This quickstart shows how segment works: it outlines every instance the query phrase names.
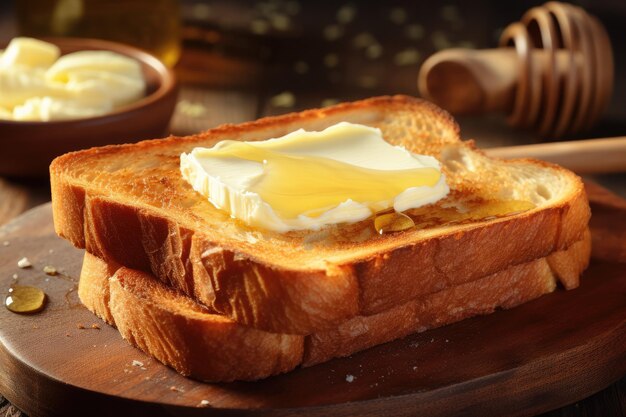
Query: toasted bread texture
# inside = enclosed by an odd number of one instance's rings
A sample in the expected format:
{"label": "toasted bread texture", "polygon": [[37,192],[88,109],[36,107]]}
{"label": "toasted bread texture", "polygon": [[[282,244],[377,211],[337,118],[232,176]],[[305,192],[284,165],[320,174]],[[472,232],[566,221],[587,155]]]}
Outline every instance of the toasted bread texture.
{"label": "toasted bread texture", "polygon": [[477,315],[492,313],[497,307],[510,308],[553,291],[557,282],[549,262],[554,256],[581,270],[588,264],[590,235],[586,233],[583,239],[564,251],[556,252],[544,258],[511,267],[491,275],[412,300],[389,310],[369,316],[357,316],[332,329],[306,336],[270,333],[239,324],[231,319],[211,313],[206,307],[195,302],[181,292],[168,286],[149,274],[106,262],[86,252],[79,284],[79,297],[86,307],[110,324],[117,326],[122,336],[132,344],[184,375],[207,381],[253,380],[288,371],[300,365],[308,366],[346,355],[417,332],[447,324]]}
{"label": "toasted bread texture", "polygon": [[[505,161],[489,158],[459,137],[459,128],[449,115],[430,103],[403,96],[376,98],[236,125],[225,125],[197,135],[98,148],[66,154],[54,160],[50,168],[55,229],[59,235],[104,260],[151,274],[216,312],[242,324],[274,332],[306,335],[332,328],[352,317],[386,311],[413,299],[474,280],[566,248],[582,238],[590,216],[589,207],[580,178],[567,170],[534,160]],[[182,179],[179,169],[179,155],[198,146],[210,147],[222,139],[259,140],[281,136],[297,129],[320,130],[343,120],[381,128],[385,140],[414,152],[438,157],[452,191],[446,199],[410,214],[425,221],[420,227],[394,234],[379,236],[373,229],[371,219],[351,225],[330,226],[318,232],[275,233],[247,227],[211,205]],[[471,220],[449,219],[432,213],[445,213],[449,207],[494,207],[493,202],[530,201],[536,207],[520,213],[500,211]]]}
{"label": "toasted bread texture", "polygon": [[301,364],[303,353],[303,336],[272,333],[241,325],[223,316],[212,314],[204,307],[145,273],[102,261],[86,253],[79,283],[79,296],[84,305],[108,323],[117,327],[121,335],[132,344],[186,376],[193,376],[198,379],[212,381],[253,380],[288,371]]}

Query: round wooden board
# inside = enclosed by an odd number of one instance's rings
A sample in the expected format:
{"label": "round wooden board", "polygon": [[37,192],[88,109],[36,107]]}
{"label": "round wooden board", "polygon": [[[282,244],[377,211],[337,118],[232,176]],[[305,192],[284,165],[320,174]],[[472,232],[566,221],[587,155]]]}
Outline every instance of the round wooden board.
{"label": "round wooden board", "polygon": [[[15,315],[2,307],[0,314],[0,392],[30,416],[107,415],[267,415],[276,416],[419,415],[444,416],[460,413],[465,416],[509,415],[525,417],[576,401],[602,389],[626,374],[626,264],[594,262],[584,275],[582,287],[572,291],[561,290],[514,309],[468,320],[385,344],[349,357],[252,383],[206,384],[184,378],[131,346],[112,328],[102,322],[80,305],[75,290],[83,253],[54,235],[50,204],[38,207],[0,229],[0,287],[8,290],[17,272],[19,284],[40,286],[49,295],[49,303],[43,312],[31,316]],[[41,271],[48,264],[66,272],[60,276],[47,276]],[[28,269],[18,269],[17,260],[26,255],[34,265]],[[202,399],[208,402],[208,407],[200,407]],[[101,329],[90,329],[96,323]]]}

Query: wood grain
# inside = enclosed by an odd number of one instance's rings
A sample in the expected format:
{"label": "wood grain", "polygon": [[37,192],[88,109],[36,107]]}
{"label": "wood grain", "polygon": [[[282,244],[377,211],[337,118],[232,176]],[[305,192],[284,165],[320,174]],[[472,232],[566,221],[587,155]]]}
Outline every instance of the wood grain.
{"label": "wood grain", "polygon": [[[115,330],[101,322],[79,304],[74,291],[83,253],[54,235],[49,205],[43,205],[5,226],[0,232],[0,240],[9,242],[9,246],[1,246],[0,287],[8,288],[17,272],[19,283],[40,286],[49,296],[49,303],[44,312],[33,316],[20,316],[0,309],[0,367],[5,371],[0,376],[0,391],[15,405],[31,416],[79,415],[87,410],[93,415],[196,415],[208,411],[197,407],[206,399],[215,414],[283,415],[377,415],[391,412],[395,415],[447,415],[462,412],[466,415],[531,415],[567,404],[606,387],[626,373],[626,265],[595,261],[587,272],[579,289],[568,292],[561,290],[515,309],[469,320],[376,347],[352,356],[254,383],[205,384],[184,378],[128,345]],[[46,265],[52,265],[65,272],[61,277],[47,277],[41,270]],[[26,255],[33,263],[33,269],[18,270],[16,261]],[[133,359],[142,362],[145,370],[133,365]],[[352,383],[346,381],[348,374],[356,377]],[[101,329],[89,329],[95,323]]]}
{"label": "wood grain", "polygon": [[6,180],[0,178],[0,225],[2,225],[26,210],[28,206],[29,194],[25,188],[13,185]]}

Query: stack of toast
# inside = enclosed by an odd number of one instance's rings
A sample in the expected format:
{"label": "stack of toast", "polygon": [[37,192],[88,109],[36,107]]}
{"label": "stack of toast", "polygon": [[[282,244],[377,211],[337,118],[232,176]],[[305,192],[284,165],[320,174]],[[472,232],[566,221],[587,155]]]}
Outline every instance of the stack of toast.
{"label": "stack of toast", "polygon": [[[589,207],[582,183],[576,175],[560,167],[535,160],[504,161],[487,157],[470,142],[461,142],[457,125],[447,113],[424,101],[403,96],[381,97],[236,125],[225,125],[191,137],[178,137],[91,149],[62,155],[50,167],[55,230],[58,234],[86,252],[79,285],[79,297],[86,307],[119,330],[129,342],[183,374],[205,381],[255,380],[343,356],[411,334],[503,308],[510,308],[555,290],[558,280],[565,289],[575,288],[590,258]],[[356,223],[327,226],[321,230],[280,233],[248,227],[212,205],[181,178],[179,154],[228,139],[251,141],[279,137],[298,129],[320,130],[344,120],[380,128],[386,141],[415,153],[437,157],[452,192],[437,203],[407,211],[417,227],[395,233],[377,235],[370,219]]]}

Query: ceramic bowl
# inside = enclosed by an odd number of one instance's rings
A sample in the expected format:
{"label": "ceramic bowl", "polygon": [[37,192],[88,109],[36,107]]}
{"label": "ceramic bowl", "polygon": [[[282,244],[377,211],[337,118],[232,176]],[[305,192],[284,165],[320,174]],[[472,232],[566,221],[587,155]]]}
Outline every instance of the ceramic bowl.
{"label": "ceramic bowl", "polygon": [[102,145],[135,142],[142,139],[159,138],[167,134],[169,122],[175,107],[177,91],[175,77],[172,71],[156,58],[148,53],[127,45],[102,40],[74,38],[46,38],[45,40],[59,46],[63,54],[83,50],[108,50],[132,57],[140,62],[147,84],[146,94],[142,99],[102,116],[71,120],[40,122],[24,122],[0,120],[0,175],[11,177],[43,177],[47,175],[50,162],[57,156],[68,152]]}

